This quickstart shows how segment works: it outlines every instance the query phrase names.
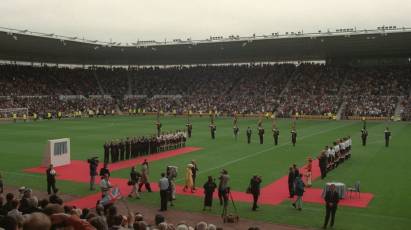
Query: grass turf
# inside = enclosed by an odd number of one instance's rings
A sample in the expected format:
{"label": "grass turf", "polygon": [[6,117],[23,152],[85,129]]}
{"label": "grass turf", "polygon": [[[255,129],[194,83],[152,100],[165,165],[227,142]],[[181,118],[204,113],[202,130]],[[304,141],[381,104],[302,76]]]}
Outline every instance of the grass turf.
{"label": "grass turf", "polygon": [[[411,128],[409,123],[389,123],[393,135],[390,148],[384,148],[383,130],[387,124],[383,122],[368,122],[369,135],[367,147],[361,147],[359,132],[363,122],[351,121],[297,121],[298,138],[296,147],[290,146],[290,120],[279,120],[277,124],[280,130],[280,138],[278,147],[273,145],[270,128],[272,123],[268,120],[263,122],[266,130],[265,141],[263,145],[258,144],[258,137],[256,127],[257,119],[239,120],[240,130],[239,138],[236,142],[233,136],[231,119],[216,119],[217,129],[216,140],[211,140],[208,125],[208,118],[193,118],[193,138],[189,140],[188,145],[203,147],[203,150],[150,163],[151,181],[156,181],[166,165],[175,165],[179,167],[179,176],[177,183],[183,184],[184,167],[190,160],[195,159],[199,166],[198,185],[202,185],[208,175],[217,176],[222,167],[230,172],[232,190],[245,191],[251,176],[255,174],[262,175],[264,186],[287,174],[288,166],[294,163],[303,166],[308,156],[317,156],[319,150],[339,137],[349,135],[353,136],[353,157],[328,175],[327,181],[341,181],[350,186],[360,179],[363,192],[372,192],[376,196],[366,209],[338,207],[335,229],[407,229],[411,224],[411,196],[410,169],[411,157],[408,153]],[[107,139],[150,134],[155,133],[155,117],[114,117],[72,120],[32,122],[0,125],[0,167],[6,184],[17,186],[25,185],[36,189],[45,190],[45,176],[22,173],[22,169],[36,166],[40,164],[47,139],[71,137],[72,159],[86,159],[97,154],[102,156],[102,145]],[[275,206],[263,205],[258,212],[250,212],[250,203],[237,203],[241,217],[271,222],[311,227],[320,227],[323,221],[324,207],[318,204],[304,204],[303,212],[296,212],[291,206],[289,200]],[[175,209],[191,211],[200,211],[202,207],[202,199],[188,196],[178,196]],[[63,192],[76,195],[89,195],[87,184],[59,181],[58,186]],[[182,118],[162,118],[164,131],[184,128],[186,120]],[[159,207],[159,194],[145,194],[143,199],[138,201],[129,200]],[[246,144],[245,131],[248,125],[253,128],[252,144]],[[114,171],[113,176],[127,178],[129,170]],[[220,210],[216,202],[212,214],[218,215]],[[314,187],[322,187],[324,182],[319,180],[314,182]]]}

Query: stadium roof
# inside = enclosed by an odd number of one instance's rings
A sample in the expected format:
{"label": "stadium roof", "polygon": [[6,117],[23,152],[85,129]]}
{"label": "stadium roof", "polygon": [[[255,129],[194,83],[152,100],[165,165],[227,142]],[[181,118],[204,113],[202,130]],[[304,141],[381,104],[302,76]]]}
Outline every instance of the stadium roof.
{"label": "stadium roof", "polygon": [[168,65],[191,64],[233,63],[256,62],[296,61],[315,60],[394,57],[411,57],[411,28],[380,28],[376,30],[366,30],[358,31],[350,29],[333,32],[323,32],[306,34],[302,33],[292,33],[283,35],[275,34],[264,36],[241,37],[233,36],[227,38],[217,37],[199,41],[185,40],[175,40],[171,42],[140,41],[132,44],[108,43],[42,33],[1,28],[0,35],[0,60],[66,64],[105,65]]}

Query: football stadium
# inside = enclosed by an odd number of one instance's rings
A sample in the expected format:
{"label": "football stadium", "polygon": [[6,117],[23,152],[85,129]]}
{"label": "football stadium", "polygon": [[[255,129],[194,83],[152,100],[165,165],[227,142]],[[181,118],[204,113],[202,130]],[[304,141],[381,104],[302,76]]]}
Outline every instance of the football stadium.
{"label": "football stadium", "polygon": [[[257,34],[244,24],[245,31],[251,35],[232,35],[228,27],[224,35],[184,39],[103,41],[89,27],[87,14],[95,9],[109,16],[121,4],[110,1],[105,5],[63,2],[37,6],[31,3],[21,8],[18,19],[5,19],[0,31],[0,230],[45,230],[178,229],[211,230],[215,229],[284,230],[331,228],[345,230],[376,229],[408,229],[411,224],[410,142],[411,132],[411,28],[406,25],[378,25],[362,29],[354,26],[311,30],[308,24],[304,30]],[[227,7],[228,0],[221,4],[201,3],[205,13],[183,23],[197,23],[199,27],[213,15],[225,26],[221,12],[233,13]],[[146,21],[152,29],[136,28],[132,31],[152,36],[167,19],[154,17]],[[59,32],[38,30],[66,18],[70,26]],[[107,31],[99,25],[94,28],[110,35],[110,28],[128,35],[129,30],[105,19]],[[148,11],[161,8],[166,16],[167,6],[177,10],[179,3],[174,4],[146,3]],[[45,13],[35,23],[30,21],[31,14],[22,12],[34,11],[40,7]],[[194,35],[219,31],[217,26],[191,31]],[[120,17],[130,17],[130,28],[139,17],[125,10]],[[396,7],[403,3],[403,10],[411,10],[411,4],[398,0],[388,7]],[[161,36],[177,34],[178,27],[162,31]],[[8,3],[9,16],[19,7],[17,3]],[[249,7],[251,11],[265,17],[260,7]],[[338,11],[334,16],[318,16],[325,26],[328,17],[338,18]],[[131,7],[144,6],[143,1],[127,2]],[[384,11],[384,4],[376,3],[374,11]],[[76,31],[87,24],[86,34],[65,31]],[[408,23],[398,9],[399,22]],[[177,15],[170,23],[179,23]],[[72,10],[85,6],[75,14]],[[32,28],[22,27],[21,21]]]}

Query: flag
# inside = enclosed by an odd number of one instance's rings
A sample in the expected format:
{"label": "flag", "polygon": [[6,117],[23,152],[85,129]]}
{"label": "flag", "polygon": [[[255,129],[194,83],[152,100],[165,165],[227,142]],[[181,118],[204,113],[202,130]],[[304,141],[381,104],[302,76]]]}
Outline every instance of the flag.
{"label": "flag", "polygon": [[116,201],[120,199],[122,197],[120,191],[118,187],[115,187],[111,189],[107,195],[100,200],[100,204],[104,206],[109,205],[107,204],[112,204]]}

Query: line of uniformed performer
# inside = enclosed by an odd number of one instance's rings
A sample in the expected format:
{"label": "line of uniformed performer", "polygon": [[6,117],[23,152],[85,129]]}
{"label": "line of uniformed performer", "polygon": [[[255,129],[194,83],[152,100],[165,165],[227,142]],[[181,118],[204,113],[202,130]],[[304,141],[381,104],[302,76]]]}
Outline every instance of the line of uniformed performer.
{"label": "line of uniformed performer", "polygon": [[159,152],[164,151],[185,147],[186,137],[186,131],[177,130],[177,131],[165,133],[164,132],[158,136],[153,135],[148,137],[147,136],[135,137],[118,140],[107,141],[104,145],[104,162],[107,163],[111,160],[112,163],[137,157],[152,154]]}
{"label": "line of uniformed performer", "polygon": [[[274,145],[278,145],[279,142],[280,130],[275,126],[271,129],[272,133],[273,141]],[[265,130],[261,123],[259,123],[257,127],[257,131],[259,138],[259,143],[262,144],[264,143],[264,138]],[[235,120],[233,127],[233,135],[235,140],[237,141],[240,132],[240,128]],[[216,137],[216,131],[217,125],[213,122],[209,125],[211,137],[213,141]],[[293,146],[295,146],[297,141],[297,133],[296,128],[292,128],[291,131],[291,142]],[[249,125],[246,130],[246,139],[248,144],[252,143],[251,142],[252,133],[253,133],[252,129]]]}

